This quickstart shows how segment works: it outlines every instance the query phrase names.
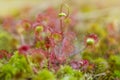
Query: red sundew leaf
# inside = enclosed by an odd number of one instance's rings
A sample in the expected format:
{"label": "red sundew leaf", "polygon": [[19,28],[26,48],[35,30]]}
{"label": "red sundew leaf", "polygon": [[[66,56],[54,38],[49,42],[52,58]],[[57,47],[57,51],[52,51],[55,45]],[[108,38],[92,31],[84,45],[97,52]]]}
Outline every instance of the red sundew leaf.
{"label": "red sundew leaf", "polygon": [[[37,63],[42,63],[44,59],[45,60],[48,56],[47,53],[41,49],[31,49],[30,52],[31,58],[32,56],[32,61],[36,63],[37,61]],[[43,64],[41,64],[41,65],[42,65]]]}
{"label": "red sundew leaf", "polygon": [[19,53],[22,53],[20,54],[25,53],[30,49],[30,46],[28,45],[22,45],[22,46],[18,48]]}
{"label": "red sundew leaf", "polygon": [[32,27],[32,22],[28,20],[22,20],[21,22],[22,26],[26,31],[31,29]]}
{"label": "red sundew leaf", "polygon": [[[42,69],[43,65],[44,67],[44,61],[48,58],[49,54],[45,51],[39,48],[37,49],[30,49],[29,52],[28,52],[31,57],[31,61],[36,64],[38,63]],[[33,69],[36,73],[37,68],[33,67],[35,68]]]}
{"label": "red sundew leaf", "polygon": [[12,55],[5,50],[0,50],[0,59],[5,58],[10,58],[11,56]]}
{"label": "red sundew leaf", "polygon": [[87,68],[89,64],[88,60],[77,60],[79,61],[75,60],[77,61],[71,61],[70,64],[71,65],[73,69],[81,69],[79,68],[83,69],[86,69]]}
{"label": "red sundew leaf", "polygon": [[30,55],[39,54],[43,56],[48,57],[48,53],[46,52],[42,49],[38,48],[39,49],[30,49],[29,52]]}
{"label": "red sundew leaf", "polygon": [[47,49],[52,48],[55,46],[55,43],[53,39],[51,38],[46,37],[45,40],[45,45]]}
{"label": "red sundew leaf", "polygon": [[83,66],[85,66],[89,64],[88,60],[80,60],[79,63],[80,64]]}
{"label": "red sundew leaf", "polygon": [[79,63],[76,61],[71,61],[70,64],[73,69],[79,69],[81,67]]}
{"label": "red sundew leaf", "polygon": [[53,38],[56,43],[61,41],[62,39],[62,35],[59,33],[56,32],[51,34],[51,38]]}
{"label": "red sundew leaf", "polygon": [[89,66],[89,64],[88,60],[83,60],[79,61],[79,62],[82,67],[82,70],[86,70]]}

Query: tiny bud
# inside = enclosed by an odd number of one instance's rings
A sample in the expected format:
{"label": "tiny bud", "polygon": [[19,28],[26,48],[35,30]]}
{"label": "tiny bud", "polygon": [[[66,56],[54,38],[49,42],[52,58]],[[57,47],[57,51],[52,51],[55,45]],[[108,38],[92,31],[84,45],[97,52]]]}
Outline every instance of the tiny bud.
{"label": "tiny bud", "polygon": [[93,45],[95,42],[95,40],[91,38],[88,38],[86,42],[88,46],[89,45]]}
{"label": "tiny bud", "polygon": [[42,27],[44,26],[37,26],[35,29],[36,32],[42,32],[44,28]]}
{"label": "tiny bud", "polygon": [[59,17],[65,17],[67,15],[63,12],[61,12],[60,14],[59,12]]}
{"label": "tiny bud", "polygon": [[87,46],[91,46],[96,44],[98,41],[98,36],[95,34],[92,34],[88,35],[85,39],[85,43]]}

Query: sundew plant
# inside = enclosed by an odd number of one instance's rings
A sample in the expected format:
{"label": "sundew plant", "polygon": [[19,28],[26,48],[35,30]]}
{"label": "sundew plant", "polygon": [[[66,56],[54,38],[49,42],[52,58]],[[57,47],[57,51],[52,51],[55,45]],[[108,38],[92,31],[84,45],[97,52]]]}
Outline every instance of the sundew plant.
{"label": "sundew plant", "polygon": [[[27,15],[31,13],[23,13],[28,11],[31,9],[24,9],[17,13],[13,16],[6,17],[1,19],[0,30],[0,80],[120,80],[120,45],[119,47],[120,42],[118,42],[120,39],[119,34],[120,32],[116,30],[117,25],[114,21],[108,22],[105,21],[108,19],[108,15],[104,16],[96,18],[98,20],[92,21],[90,19],[86,19],[85,21],[80,20],[79,22],[78,17],[78,16],[79,10],[70,9],[73,8],[68,4],[66,3],[70,1],[65,0],[57,8],[53,7],[49,7],[41,12],[34,15],[33,14],[29,15]],[[90,8],[82,6],[81,10],[84,14],[89,13],[89,9]],[[84,31],[83,28],[78,28],[79,24],[82,24],[85,29]],[[23,17],[23,15],[28,17]]]}

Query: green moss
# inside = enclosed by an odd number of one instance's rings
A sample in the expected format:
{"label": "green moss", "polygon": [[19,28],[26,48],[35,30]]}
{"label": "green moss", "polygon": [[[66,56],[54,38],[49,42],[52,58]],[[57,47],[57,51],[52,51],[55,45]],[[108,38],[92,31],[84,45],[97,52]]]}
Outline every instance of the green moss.
{"label": "green moss", "polygon": [[82,76],[83,78],[82,73],[81,71],[72,69],[72,67],[65,65],[67,66],[61,66],[61,67],[57,73],[57,78],[61,80],[82,80]]}
{"label": "green moss", "polygon": [[53,73],[46,69],[44,69],[38,72],[38,73],[33,80],[55,80],[55,77]]}
{"label": "green moss", "polygon": [[30,66],[29,66],[27,61],[25,57],[21,55],[20,56],[18,52],[15,52],[13,56],[11,58],[8,63],[1,66],[0,73],[0,80],[3,80],[1,79],[6,80],[10,80],[14,78],[20,79],[18,78],[22,79],[20,78],[25,77],[29,75],[29,73],[30,75],[32,71],[31,70]]}
{"label": "green moss", "polygon": [[109,65],[107,61],[103,58],[98,58],[94,60],[95,68],[95,73],[101,73],[106,71],[109,67]]}
{"label": "green moss", "polygon": [[120,71],[118,70],[114,70],[114,76],[120,78]]}
{"label": "green moss", "polygon": [[120,56],[118,55],[111,55],[109,60],[111,60],[109,61],[115,64],[113,65],[120,66]]}
{"label": "green moss", "polygon": [[[0,51],[1,49],[6,50],[10,52],[11,50],[15,48],[16,43],[12,36],[11,35],[0,28],[1,29],[0,32]],[[13,41],[14,41],[14,42],[13,43]]]}

